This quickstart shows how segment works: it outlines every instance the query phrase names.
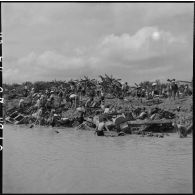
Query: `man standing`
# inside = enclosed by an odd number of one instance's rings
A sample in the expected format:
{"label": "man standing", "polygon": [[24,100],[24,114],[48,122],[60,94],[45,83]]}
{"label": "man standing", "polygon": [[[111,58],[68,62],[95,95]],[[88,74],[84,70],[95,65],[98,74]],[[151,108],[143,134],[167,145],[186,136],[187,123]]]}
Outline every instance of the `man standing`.
{"label": "man standing", "polygon": [[178,86],[176,82],[175,83],[175,79],[173,79],[171,83],[172,92],[172,96],[175,101],[175,97],[178,91]]}

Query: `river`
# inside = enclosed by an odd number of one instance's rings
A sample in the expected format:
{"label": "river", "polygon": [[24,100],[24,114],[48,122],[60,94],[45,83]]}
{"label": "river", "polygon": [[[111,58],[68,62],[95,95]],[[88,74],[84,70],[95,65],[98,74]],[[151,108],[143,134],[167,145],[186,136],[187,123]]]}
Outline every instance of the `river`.
{"label": "river", "polygon": [[180,138],[174,133],[163,138],[149,137],[141,137],[138,135],[129,135],[117,137],[99,137],[94,135],[94,131],[76,130],[72,128],[58,129],[59,133],[57,133],[50,127],[39,127],[29,128],[25,126],[17,126],[5,125],[3,133],[4,137],[3,144],[3,193],[192,193],[192,137]]}

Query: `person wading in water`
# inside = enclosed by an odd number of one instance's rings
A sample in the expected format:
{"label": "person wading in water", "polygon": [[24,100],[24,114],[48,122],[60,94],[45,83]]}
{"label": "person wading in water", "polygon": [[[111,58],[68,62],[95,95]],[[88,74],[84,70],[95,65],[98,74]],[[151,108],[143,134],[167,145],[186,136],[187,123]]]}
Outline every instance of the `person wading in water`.
{"label": "person wading in water", "polygon": [[172,124],[178,134],[179,134],[180,138],[188,137],[186,136],[191,133],[192,133],[193,129],[193,123],[192,123],[187,127],[183,126],[185,125],[177,124],[175,120]]}
{"label": "person wading in water", "polygon": [[107,126],[106,123],[107,119],[105,118],[103,118],[102,121],[103,122],[101,122],[97,125],[95,133],[97,133],[98,136],[104,136],[104,130],[107,130],[109,133],[110,131]]}

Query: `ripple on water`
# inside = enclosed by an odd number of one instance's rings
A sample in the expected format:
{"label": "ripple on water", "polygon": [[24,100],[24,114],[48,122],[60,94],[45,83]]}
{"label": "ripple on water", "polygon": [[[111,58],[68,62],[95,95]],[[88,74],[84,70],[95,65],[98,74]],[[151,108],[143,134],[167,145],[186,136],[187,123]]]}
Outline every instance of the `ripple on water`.
{"label": "ripple on water", "polygon": [[141,137],[137,135],[129,135],[118,137],[102,137],[94,136],[94,131],[85,131],[72,129],[56,128],[60,133],[55,133],[54,129],[42,127],[28,128],[24,126],[13,126],[5,125],[4,132],[3,171],[3,189],[4,193],[82,193],[192,193],[192,138],[180,139],[177,134],[170,134],[170,136],[166,136],[162,139],[153,137]]}

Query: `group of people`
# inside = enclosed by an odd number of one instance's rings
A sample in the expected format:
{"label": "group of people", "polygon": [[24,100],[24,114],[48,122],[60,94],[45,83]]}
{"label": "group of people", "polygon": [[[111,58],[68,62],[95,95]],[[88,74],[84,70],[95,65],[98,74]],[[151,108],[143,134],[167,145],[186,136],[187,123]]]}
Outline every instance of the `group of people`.
{"label": "group of people", "polygon": [[[63,117],[59,117],[62,115],[62,111],[66,109],[63,109],[68,106],[68,108],[83,108],[80,110],[86,110],[86,112],[90,112],[90,109],[93,108],[100,107],[104,105],[105,96],[103,91],[100,87],[98,93],[94,91],[91,90],[88,97],[87,101],[83,102],[82,99],[82,95],[79,90],[76,94],[74,87],[73,89],[69,91],[65,90],[61,85],[60,87],[52,89],[47,89],[44,91],[38,92],[40,93],[35,92],[35,89],[33,88],[29,91],[25,86],[25,94],[28,96],[24,99],[25,98],[21,98],[19,101],[18,106],[21,112],[27,108],[27,105],[30,105],[29,112],[31,113],[32,117],[36,119],[36,121],[40,123],[41,120],[44,120],[43,115],[47,115],[48,117],[46,123],[51,124],[53,127],[57,122],[61,122],[63,121]],[[81,122],[82,124],[84,112],[82,112],[81,116],[76,118]],[[81,113],[78,109],[78,113],[80,114]],[[95,96],[99,97],[98,98],[97,97],[95,101]],[[67,119],[65,119],[65,122],[67,122]],[[73,122],[75,121],[70,121]]]}
{"label": "group of people", "polygon": [[[95,109],[99,109],[99,113],[104,114],[108,114],[117,111],[109,105],[105,105],[105,95],[103,90],[100,85],[96,92],[90,91],[88,99],[84,102],[81,101],[81,94],[78,93],[69,93],[67,99],[67,94],[65,94],[63,89],[64,88],[60,87],[56,90],[50,90],[48,89],[42,92],[36,93],[34,88],[27,92],[27,98],[30,102],[31,115],[30,118],[35,120],[34,124],[41,124],[41,121],[48,125],[55,126],[62,125],[66,125],[72,126],[76,120],[78,126],[86,122],[85,118],[86,114],[89,115],[91,110]],[[62,116],[63,106],[68,104],[66,103],[70,103],[70,107],[75,106],[77,113],[78,113],[76,117],[72,119],[70,118],[65,118]],[[93,123],[96,130],[97,135],[100,136],[104,134],[103,130],[109,130],[106,124],[107,119],[103,117],[103,120],[97,123]],[[21,111],[26,109],[26,104],[23,98],[19,102],[19,107]],[[45,116],[47,112],[47,117]],[[74,90],[70,91],[74,92]]]}
{"label": "group of people", "polygon": [[147,89],[140,87],[142,86],[137,86],[137,92],[136,96],[139,97],[146,97],[146,99],[154,98],[156,95],[158,98],[160,94],[163,97],[167,97],[167,98],[175,100],[175,99],[180,97],[180,94],[182,94],[185,96],[191,95],[192,93],[191,88],[190,90],[189,84],[182,85],[184,84],[178,85],[178,82],[174,79],[167,79],[168,83],[166,85],[160,86],[155,82],[154,83],[153,82],[151,87],[147,87]]}
{"label": "group of people", "polygon": [[[29,101],[30,107],[31,118],[40,124],[41,121],[52,126],[67,124],[72,125],[76,121],[80,124],[78,125],[84,124],[85,120],[86,112],[89,116],[92,109],[99,108],[102,114],[107,114],[116,112],[120,110],[119,107],[116,111],[115,106],[105,105],[105,94],[102,86],[99,83],[96,88],[87,90],[80,85],[70,85],[70,88],[66,88],[61,85],[61,86],[55,88],[47,89],[43,91],[35,92],[35,88],[28,89],[27,85],[24,88],[25,95]],[[167,92],[169,98],[173,97],[173,100],[178,95],[179,89],[175,79],[170,80],[168,79],[169,82]],[[66,106],[69,105],[69,108],[73,108],[77,110],[78,114],[76,118],[72,119],[62,117],[62,111],[64,110],[64,106]],[[135,108],[133,115],[129,117],[136,119],[142,119],[146,118],[150,115],[145,109],[139,110],[139,114]],[[103,135],[102,129],[109,130],[106,125],[107,119],[103,117],[103,120],[96,125],[96,129],[97,135]],[[121,88],[123,97],[126,96],[129,90],[129,87],[127,82],[121,84]],[[21,110],[23,110],[26,108],[26,104],[25,99],[21,98],[18,105]],[[157,85],[155,82],[152,86],[152,91],[151,95],[154,96],[157,90]],[[88,100],[82,101],[84,96],[88,95]],[[155,116],[154,114],[150,116],[152,120]],[[148,91],[142,91],[145,93]]]}
{"label": "group of people", "polygon": [[166,80],[169,81],[168,87],[168,91],[167,89],[169,100],[171,97],[175,100],[176,95],[178,98],[179,96],[179,88],[177,83],[176,83],[175,79],[169,80],[171,79]]}

